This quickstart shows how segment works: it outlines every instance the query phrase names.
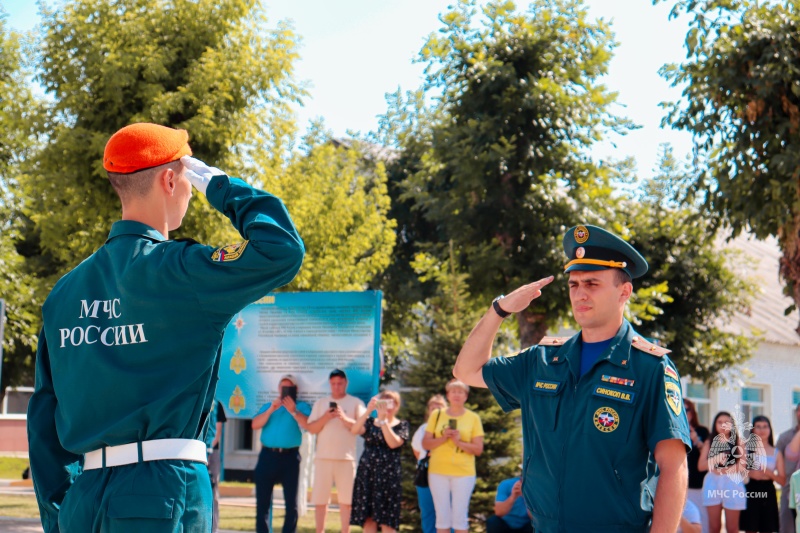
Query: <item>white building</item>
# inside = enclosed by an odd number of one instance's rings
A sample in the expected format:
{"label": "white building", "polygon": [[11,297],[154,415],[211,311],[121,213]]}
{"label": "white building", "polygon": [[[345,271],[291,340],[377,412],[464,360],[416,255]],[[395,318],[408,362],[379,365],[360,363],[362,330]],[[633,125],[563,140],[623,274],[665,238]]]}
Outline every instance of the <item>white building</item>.
{"label": "white building", "polygon": [[737,316],[728,330],[754,337],[760,335],[761,339],[752,358],[739,367],[730,370],[728,383],[724,386],[709,388],[688,378],[683,379],[684,395],[697,404],[700,423],[709,429],[717,411],[733,412],[738,408],[749,422],[755,415],[766,415],[772,422],[774,437],[796,424],[793,409],[800,401],[800,336],[796,331],[800,322],[800,315],[797,310],[785,316],[785,310],[794,302],[783,294],[778,265],[781,254],[776,240],[772,238],[762,241],[746,237],[740,237],[724,245],[743,252],[744,265],[749,267],[746,273],[761,288],[754,300],[749,314]]}

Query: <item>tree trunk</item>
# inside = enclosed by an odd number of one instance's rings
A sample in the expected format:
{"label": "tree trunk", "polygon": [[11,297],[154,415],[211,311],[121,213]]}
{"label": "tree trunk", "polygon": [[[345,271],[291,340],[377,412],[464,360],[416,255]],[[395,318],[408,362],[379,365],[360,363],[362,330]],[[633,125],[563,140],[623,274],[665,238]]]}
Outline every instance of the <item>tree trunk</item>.
{"label": "tree trunk", "polygon": [[517,318],[520,332],[520,345],[522,350],[536,344],[546,335],[547,327],[545,315],[538,313],[534,313],[529,308],[517,314]]}
{"label": "tree trunk", "polygon": [[[780,272],[781,276],[787,284],[789,296],[793,298],[796,306],[800,309],[800,215],[797,215],[792,223],[787,224],[779,237],[779,242],[783,255],[780,260]],[[798,324],[797,333],[800,334],[800,326]]]}

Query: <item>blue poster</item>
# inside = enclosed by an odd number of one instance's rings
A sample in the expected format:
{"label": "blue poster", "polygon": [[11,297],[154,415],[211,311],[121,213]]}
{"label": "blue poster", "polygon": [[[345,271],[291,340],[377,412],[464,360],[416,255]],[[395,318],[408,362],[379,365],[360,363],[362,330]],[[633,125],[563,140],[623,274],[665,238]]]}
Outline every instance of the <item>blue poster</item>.
{"label": "blue poster", "polygon": [[377,393],[381,368],[380,345],[381,305],[382,293],[378,291],[359,292],[314,292],[270,294],[242,310],[227,326],[223,342],[217,396],[230,418],[253,418],[262,406],[279,396],[279,384],[282,376],[291,375],[298,384],[298,399],[313,405],[314,401],[329,395],[328,377],[331,371],[338,368],[345,371],[348,381],[348,394],[358,397],[366,403]]}

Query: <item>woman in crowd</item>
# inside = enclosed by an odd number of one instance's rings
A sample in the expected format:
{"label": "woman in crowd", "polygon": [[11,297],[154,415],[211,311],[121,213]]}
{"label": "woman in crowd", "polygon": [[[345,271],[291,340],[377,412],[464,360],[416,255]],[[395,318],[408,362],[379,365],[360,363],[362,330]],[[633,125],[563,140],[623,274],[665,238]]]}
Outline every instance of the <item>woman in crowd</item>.
{"label": "woman in crowd", "polygon": [[[736,475],[744,467],[733,453],[736,447],[742,444],[738,439],[737,433],[733,420],[728,412],[721,411],[715,417],[713,425],[713,435],[703,443],[697,466],[700,471],[707,471],[703,484],[703,504],[708,514],[709,533],[720,533],[723,508],[725,512],[726,533],[738,533],[740,512],[745,509],[744,483],[736,480]],[[714,450],[711,443],[715,443]]]}
{"label": "woman in crowd", "polygon": [[689,475],[687,499],[691,501],[697,508],[701,519],[702,533],[708,533],[708,515],[703,504],[703,483],[706,472],[698,470],[698,462],[701,456],[701,449],[703,445],[709,438],[709,429],[699,424],[698,416],[695,405],[691,400],[684,398],[683,402],[690,429],[690,438],[692,442],[692,449],[687,456]]}
{"label": "woman in crowd", "polygon": [[482,453],[484,433],[479,415],[465,408],[469,387],[461,381],[454,379],[447,383],[446,390],[449,408],[437,410],[430,415],[423,439],[423,447],[430,451],[429,484],[435,507],[437,533],[448,533],[451,527],[458,533],[466,533],[469,528],[468,520],[469,504],[476,480],[475,457]]}
{"label": "woman in crowd", "polygon": [[[422,442],[427,425],[427,421],[435,410],[443,410],[448,408],[447,403],[443,395],[438,394],[433,396],[428,400],[424,423],[420,425],[414,434],[411,441],[411,446],[418,463],[424,459],[428,455],[428,451],[422,447]],[[432,497],[430,487],[426,486],[424,487],[416,486],[421,517],[421,525],[423,533],[436,533],[436,528],[435,523],[436,515]]]}
{"label": "woman in crowd", "polygon": [[[401,402],[399,393],[392,391],[385,391],[371,399],[365,412],[356,420],[351,429],[352,433],[364,436],[364,450],[359,462],[355,479],[350,524],[362,526],[364,533],[376,533],[379,524],[383,533],[394,533],[400,526],[401,481],[401,457],[400,448],[409,438],[410,430],[408,422],[396,418]],[[372,416],[373,411],[377,411],[377,418]]]}
{"label": "woman in crowd", "polygon": [[786,480],[783,455],[775,448],[770,420],[765,416],[756,416],[753,420],[753,433],[760,439],[766,453],[766,463],[762,469],[758,469],[758,465],[750,465],[749,480],[745,486],[748,497],[746,501],[746,509],[742,512],[740,517],[739,528],[749,533],[762,532],[779,532],[779,515],[777,495],[774,483],[784,485]]}

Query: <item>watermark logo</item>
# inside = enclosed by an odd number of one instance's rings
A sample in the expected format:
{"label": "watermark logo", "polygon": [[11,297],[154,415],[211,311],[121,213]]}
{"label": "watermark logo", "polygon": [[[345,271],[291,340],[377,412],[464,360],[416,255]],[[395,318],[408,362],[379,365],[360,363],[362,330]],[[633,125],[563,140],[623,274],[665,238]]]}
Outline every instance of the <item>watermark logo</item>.
{"label": "watermark logo", "polygon": [[724,433],[716,435],[710,445],[708,460],[709,471],[724,474],[737,483],[747,482],[749,478],[749,472],[755,470],[766,471],[766,450],[759,436],[751,432],[753,425],[745,419],[744,413],[738,409],[740,405],[736,405],[730,421],[723,423]]}

